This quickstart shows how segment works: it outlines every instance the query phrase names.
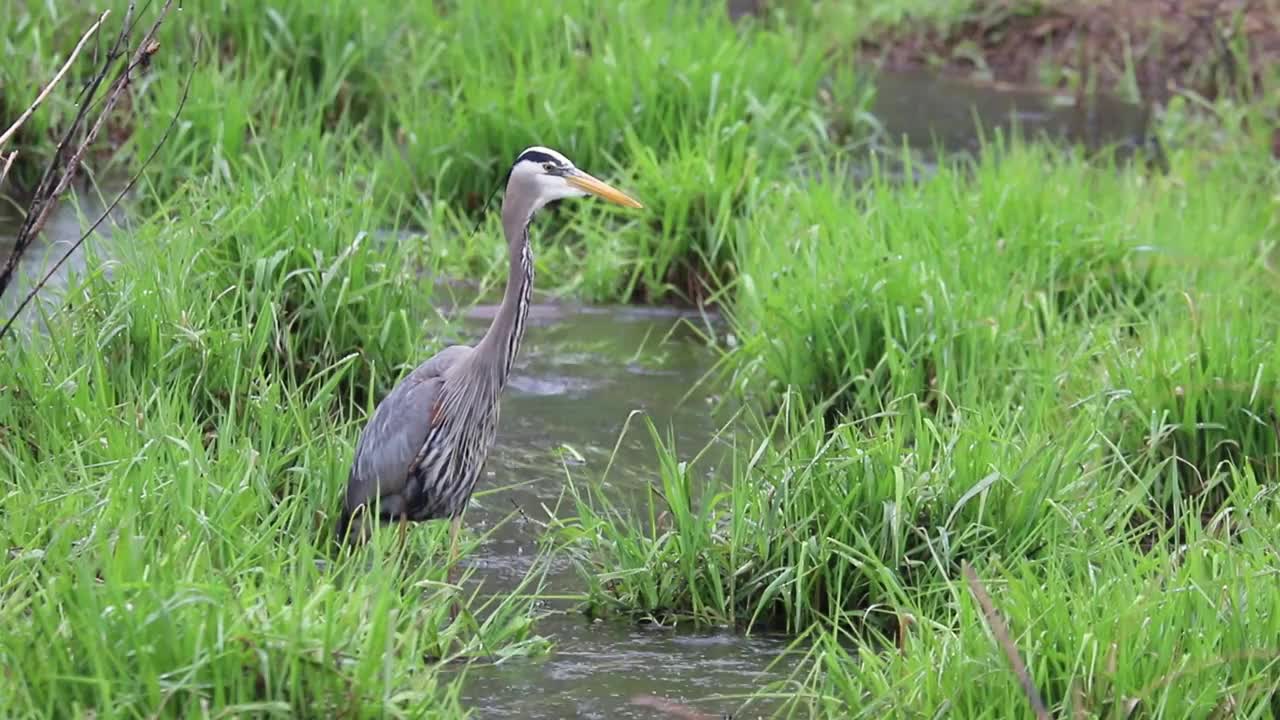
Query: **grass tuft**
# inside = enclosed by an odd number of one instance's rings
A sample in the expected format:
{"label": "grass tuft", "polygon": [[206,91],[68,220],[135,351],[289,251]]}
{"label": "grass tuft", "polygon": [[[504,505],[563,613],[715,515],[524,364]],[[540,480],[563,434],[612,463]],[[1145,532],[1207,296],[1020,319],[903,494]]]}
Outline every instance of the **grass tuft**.
{"label": "grass tuft", "polygon": [[[724,489],[699,493],[700,465],[679,459],[674,439],[655,436],[661,474],[642,513],[629,515],[593,489],[573,487],[578,513],[558,533],[583,570],[593,612],[620,612],[670,623],[681,619],[800,631],[816,624],[830,629],[851,624],[884,632],[941,578],[958,571],[960,560],[987,556],[1033,558],[1070,540],[1072,529],[1085,524],[1124,528],[1131,510],[1119,495],[1105,510],[1091,493],[1104,446],[1087,427],[1019,429],[1013,418],[974,414],[961,423],[940,425],[910,408],[885,432],[870,436],[852,423],[825,430],[823,423],[790,406],[771,426],[771,435],[737,456]],[[1080,466],[1097,468],[1081,476]]]}
{"label": "grass tuft", "polygon": [[1187,297],[1186,310],[1174,317],[1154,320],[1146,335],[1150,340],[1140,346],[1124,343],[1107,365],[1117,449],[1131,462],[1135,473],[1154,475],[1151,493],[1165,513],[1171,513],[1189,498],[1204,497],[1206,512],[1215,513],[1230,493],[1230,480],[1246,467],[1260,479],[1271,484],[1280,478],[1280,380],[1277,376],[1277,325],[1257,310],[1258,294],[1244,292],[1227,296]]}
{"label": "grass tuft", "polygon": [[[1225,520],[1240,530],[1230,541],[1223,534],[1223,518],[1208,522],[1189,514],[1182,529],[1186,542],[1181,546],[1161,545],[1145,555],[1083,527],[1085,553],[1068,547],[1035,564],[1002,559],[977,566],[1001,613],[1011,619],[1012,638],[1023,655],[1053,716],[1125,716],[1134,714],[1184,717],[1271,714],[1279,681],[1272,595],[1263,588],[1271,581],[1269,527],[1274,524],[1275,504],[1242,494],[1232,498],[1234,520]],[[810,653],[809,662],[792,682],[791,713],[869,717],[948,713],[970,716],[1033,718],[1025,693],[986,628],[979,609],[957,574],[942,586],[952,600],[949,608],[913,626],[901,652],[878,652],[866,646],[852,648],[834,633],[823,636]],[[1169,632],[1169,628],[1196,628],[1185,632]]]}

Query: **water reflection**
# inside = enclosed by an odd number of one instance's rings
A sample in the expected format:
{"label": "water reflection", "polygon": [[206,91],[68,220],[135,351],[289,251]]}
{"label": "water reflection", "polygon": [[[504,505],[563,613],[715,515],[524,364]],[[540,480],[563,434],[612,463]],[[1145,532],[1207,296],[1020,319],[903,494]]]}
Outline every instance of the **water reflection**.
{"label": "water reflection", "polygon": [[876,95],[870,111],[882,128],[887,145],[898,146],[904,137],[911,147],[928,152],[936,147],[948,153],[964,152],[975,153],[980,149],[982,135],[991,140],[997,131],[1008,137],[1015,129],[1029,139],[1044,138],[1096,150],[1112,146],[1127,152],[1147,147],[1153,140],[1149,132],[1150,110],[1112,96],[1097,94],[1079,98],[1034,88],[966,81],[924,69],[882,70],[875,75]]}

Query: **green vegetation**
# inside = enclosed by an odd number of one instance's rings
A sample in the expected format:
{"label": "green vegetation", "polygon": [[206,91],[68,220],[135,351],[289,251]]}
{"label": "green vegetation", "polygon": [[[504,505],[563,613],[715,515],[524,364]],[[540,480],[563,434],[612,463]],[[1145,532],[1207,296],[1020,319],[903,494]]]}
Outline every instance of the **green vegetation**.
{"label": "green vegetation", "polygon": [[[977,157],[947,162],[905,183],[873,163],[861,182],[850,181],[868,90],[851,59],[866,24],[959,16],[973,3],[867,2],[858,22],[811,3],[782,3],[740,26],[696,3],[505,2],[381,4],[191,0],[164,24],[160,51],[89,167],[107,189],[157,143],[193,67],[191,94],[177,130],[129,203],[131,215],[39,333],[6,340],[0,370],[0,695],[16,716],[462,716],[461,687],[445,666],[548,652],[535,620],[545,563],[535,563],[520,587],[495,597],[446,584],[445,527],[420,527],[402,549],[388,532],[355,558],[333,553],[331,529],[358,427],[379,397],[453,332],[433,280],[460,277],[491,289],[507,270],[495,217],[471,231],[516,151],[548,144],[645,201],[643,214],[587,202],[557,204],[538,225],[538,287],[589,301],[717,301],[731,333],[715,381],[741,409],[713,454],[649,426],[656,450],[648,504],[626,506],[591,477],[570,477],[570,507],[551,522],[546,545],[577,564],[590,614],[786,631],[807,646],[808,658],[777,691],[799,715],[1030,717],[1030,706],[960,573],[973,565],[1010,627],[1035,683],[1058,715],[1266,715],[1280,681],[1273,569],[1280,517],[1274,498],[1280,455],[1280,327],[1275,257],[1280,171],[1267,151],[1270,106],[1174,102],[1161,119],[1168,171],[997,137]],[[91,4],[31,3],[3,10],[0,117],[15,117],[54,72],[99,9]],[[72,111],[82,64],[14,140],[23,153],[2,191],[29,189]],[[703,469],[715,454],[718,485]]]}
{"label": "green vegetation", "polygon": [[[751,177],[779,175],[808,151],[821,149],[825,130],[817,91],[829,68],[819,44],[806,42],[800,28],[788,25],[737,31],[724,14],[677,3],[509,3],[509,14],[475,3],[273,3],[199,0],[186,3],[161,30],[165,72],[155,73],[145,89],[149,120],[125,119],[123,157],[141,158],[159,139],[165,116],[176,108],[191,65],[196,65],[184,122],[165,150],[165,161],[147,174],[152,193],[142,202],[163,204],[187,180],[214,176],[243,186],[262,180],[262,173],[327,148],[310,171],[322,177],[363,168],[376,175],[380,212],[372,219],[384,227],[411,225],[432,234],[473,217],[521,149],[538,143],[562,150],[585,170],[614,179],[644,199],[650,214],[606,223],[604,208],[585,207],[540,240],[542,276],[574,278],[561,288],[594,300],[687,297],[701,287],[697,278],[727,262],[725,224],[740,211]],[[12,54],[28,64],[4,63],[4,115],[14,115],[58,66],[94,14],[88,5],[68,11],[34,4],[21,16]],[[31,125],[24,166],[45,159],[59,119],[72,110],[72,95],[58,92],[42,125]],[[482,248],[494,268],[505,267],[500,242]],[[444,268],[456,275],[475,275],[478,266],[453,261]],[[473,239],[466,235],[450,245],[463,256]],[[51,37],[34,31],[56,27]]]}
{"label": "green vegetation", "polygon": [[1082,159],[1076,153],[1014,143],[992,145],[975,161],[956,161],[917,183],[890,183],[879,173],[855,189],[836,171],[802,187],[778,187],[760,198],[734,233],[737,275],[726,292],[735,345],[724,352],[723,377],[755,419],[720,487],[705,488],[706,465],[652,428],[660,470],[647,506],[638,513],[616,506],[591,483],[573,485],[576,517],[562,521],[558,536],[583,570],[593,613],[788,631],[815,639],[807,669],[782,690],[792,711],[869,717],[933,715],[947,708],[964,716],[1031,717],[1031,708],[960,576],[966,560],[987,579],[1037,685],[1058,711],[1123,716],[1134,702],[1153,715],[1269,712],[1279,683],[1268,557],[1277,541],[1274,486],[1280,461],[1280,324],[1271,311],[1280,293],[1271,262],[1279,171],[1242,132],[1210,161],[1194,142],[1173,153],[1170,174]]}
{"label": "green vegetation", "polygon": [[[1147,552],[1135,553],[1131,537],[1107,536],[1087,525],[1076,529],[1074,542],[1037,561],[989,561],[987,571],[1000,611],[1011,619],[1014,640],[1025,657],[1040,690],[1059,716],[1118,717],[1261,717],[1276,712],[1276,595],[1269,587],[1273,573],[1275,505],[1243,492],[1233,498],[1233,511],[1203,520],[1189,515],[1177,537],[1163,537]],[[794,704],[804,711],[861,717],[910,716],[942,708],[963,717],[1030,717],[1029,707],[963,582],[957,576],[937,586],[948,609],[912,626],[903,651],[877,652],[865,645],[852,651],[836,634],[825,635],[812,653],[812,671]]]}
{"label": "green vegetation", "polygon": [[[373,715],[418,712],[426,705],[435,717],[459,716],[456,691],[422,670],[438,660],[542,652],[547,642],[534,634],[531,598],[462,596],[469,613],[450,625],[449,602],[461,592],[445,583],[446,528],[422,529],[402,555],[384,535],[369,554],[336,557],[331,534],[359,417],[372,406],[371,381],[383,393],[405,365],[434,348],[422,345],[426,313],[410,263],[368,233],[379,204],[344,175],[324,182],[302,158],[260,184],[242,188],[216,178],[189,187],[117,245],[113,277],[93,276],[71,297],[74,310],[51,319],[49,334],[9,346],[0,376],[0,448],[6,472],[0,543],[8,550],[0,575],[5,633],[0,645],[4,667],[41,670],[9,676],[4,694],[10,707],[56,717],[93,710],[123,716],[157,713],[188,717],[210,707],[236,712]],[[526,578],[536,593],[537,573]]]}

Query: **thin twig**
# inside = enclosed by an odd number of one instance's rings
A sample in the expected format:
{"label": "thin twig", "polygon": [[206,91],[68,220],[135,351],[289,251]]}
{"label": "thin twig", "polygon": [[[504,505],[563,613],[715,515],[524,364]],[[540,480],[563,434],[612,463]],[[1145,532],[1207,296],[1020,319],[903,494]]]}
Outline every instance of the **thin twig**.
{"label": "thin twig", "polygon": [[33,113],[65,75],[88,40],[98,29],[109,14],[110,9],[103,11],[96,22],[84,33],[66,61],[54,77],[26,110],[0,137],[0,149],[2,147]]}
{"label": "thin twig", "polygon": [[0,158],[3,158],[3,166],[0,170],[0,185],[2,185],[17,155],[17,150],[15,150],[6,155],[0,154]]}
{"label": "thin twig", "polygon": [[[67,190],[74,175],[74,168],[79,166],[89,146],[93,143],[124,90],[130,84],[133,70],[149,60],[156,47],[154,36],[174,0],[167,0],[160,10],[157,18],[144,36],[128,65],[121,73],[109,89],[101,111],[95,123],[75,153],[67,164],[69,171],[63,175],[50,199],[55,201]],[[55,202],[48,202],[43,205],[40,213],[29,232],[32,236],[40,230]]]}
{"label": "thin twig", "polygon": [[59,259],[27,294],[0,329],[0,342],[7,335],[20,314],[72,254],[82,246],[89,236],[95,232],[97,228],[114,210],[122,199],[131,191],[165,143],[176,125],[187,100],[195,68],[194,60],[178,105],[161,137],[146,159],[97,219]]}
{"label": "thin twig", "polygon": [[[59,142],[51,159],[40,179],[27,214],[27,220],[19,234],[19,241],[23,240],[24,235],[36,208],[49,199],[50,189],[57,180],[59,171],[65,170],[64,165],[58,160],[63,157],[93,106],[92,100],[102,82],[106,78],[111,66],[120,55],[132,31],[134,5],[132,1],[127,7],[121,31],[106,53],[106,58],[99,69],[83,85],[76,99],[76,112]],[[0,293],[3,293],[4,285],[0,279]]]}
{"label": "thin twig", "polygon": [[[129,84],[132,72],[141,65],[148,63],[159,47],[155,35],[172,4],[172,0],[167,0],[135,51],[131,60],[112,84],[99,115],[87,137],[80,144],[70,162],[60,165],[57,160],[64,152],[76,128],[85,119],[85,109],[91,104],[90,100],[116,60],[124,54],[122,50],[134,25],[134,3],[130,3],[121,33],[100,70],[86,87],[81,99],[81,110],[67,132],[41,182],[8,264],[0,277],[0,294],[7,286],[18,257],[40,228],[56,200],[66,189],[88,146],[92,143],[122,91]],[[91,226],[53,266],[24,298],[0,330],[0,340],[10,331],[18,316],[69,258],[113,211],[132,189],[168,139],[187,101],[194,72],[193,64],[177,108],[156,146],[125,186]],[[60,168],[66,171],[60,176],[55,171]]]}
{"label": "thin twig", "polygon": [[134,2],[129,2],[121,29],[100,67],[85,84],[77,98],[78,109],[63,135],[42,175],[5,264],[0,270],[0,296],[7,290],[20,259],[41,228],[49,210],[60,194],[54,187],[61,185],[65,176],[74,174],[78,166],[78,159],[84,153],[78,152],[76,162],[68,163],[63,160],[93,106],[93,99],[117,59],[122,56],[134,24]]}
{"label": "thin twig", "polygon": [[1007,626],[996,610],[990,597],[969,562],[963,561],[962,570],[971,591],[981,607],[988,627],[1005,653],[1038,720],[1051,720],[1051,716],[1045,706],[1017,648],[1011,639]]}

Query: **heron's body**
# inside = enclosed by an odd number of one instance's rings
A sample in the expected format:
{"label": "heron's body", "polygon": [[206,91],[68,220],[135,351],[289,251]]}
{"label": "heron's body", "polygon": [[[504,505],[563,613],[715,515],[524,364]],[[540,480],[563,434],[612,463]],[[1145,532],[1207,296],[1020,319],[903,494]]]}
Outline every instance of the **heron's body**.
{"label": "heron's body", "polygon": [[457,379],[469,375],[466,359],[475,352],[468,346],[450,346],[426,361],[392,390],[378,406],[360,438],[351,470],[339,534],[352,530],[354,539],[364,539],[363,522],[347,527],[354,510],[377,499],[381,518],[422,521],[459,515],[469,499],[484,463],[466,462],[486,453],[495,439],[498,408],[496,394],[475,411],[460,414],[444,412],[447,397],[456,397],[467,385]]}
{"label": "heron's body", "polygon": [[533,147],[523,152],[512,167],[502,208],[502,226],[508,241],[510,266],[504,299],[486,334],[474,347],[451,345],[421,364],[379,403],[357,443],[337,531],[339,538],[356,543],[366,540],[373,511],[383,521],[417,522],[450,517],[456,526],[470,499],[496,437],[500,397],[523,339],[534,275],[528,228],[534,213],[550,200],[591,193],[638,208],[640,204],[573,167],[566,158],[551,150]]}

